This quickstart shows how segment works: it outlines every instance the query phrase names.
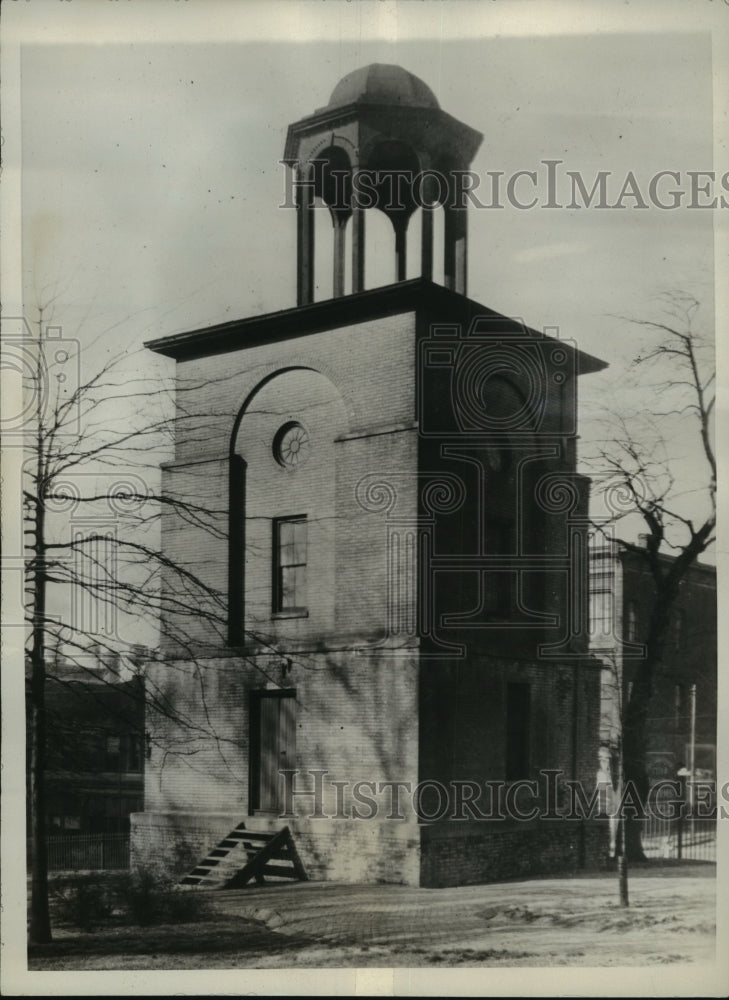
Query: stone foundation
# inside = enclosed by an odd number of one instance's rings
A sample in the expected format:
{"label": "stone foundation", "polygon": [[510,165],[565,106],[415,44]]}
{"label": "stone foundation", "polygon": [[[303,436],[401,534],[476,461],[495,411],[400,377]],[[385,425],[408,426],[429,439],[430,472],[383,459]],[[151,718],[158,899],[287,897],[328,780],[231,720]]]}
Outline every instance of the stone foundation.
{"label": "stone foundation", "polygon": [[580,821],[547,821],[517,824],[506,822],[452,822],[418,826],[408,821],[375,822],[331,819],[281,819],[261,816],[247,817],[235,813],[151,812],[131,815],[131,855],[133,867],[158,867],[178,878],[200,861],[218,841],[243,820],[250,830],[274,831],[288,824],[309,879],[353,883],[395,883],[434,888],[492,882],[538,875],[561,874],[603,867],[607,853],[608,837],[607,824],[598,820]]}
{"label": "stone foundation", "polygon": [[289,826],[308,878],[314,880],[354,883],[390,883],[419,885],[420,843],[417,825],[402,820],[382,823],[341,819],[280,819],[276,817],[248,816],[232,813],[148,812],[133,814],[131,818],[131,867],[157,867],[176,877],[185,874],[239,823],[244,822],[249,830],[272,831]]}

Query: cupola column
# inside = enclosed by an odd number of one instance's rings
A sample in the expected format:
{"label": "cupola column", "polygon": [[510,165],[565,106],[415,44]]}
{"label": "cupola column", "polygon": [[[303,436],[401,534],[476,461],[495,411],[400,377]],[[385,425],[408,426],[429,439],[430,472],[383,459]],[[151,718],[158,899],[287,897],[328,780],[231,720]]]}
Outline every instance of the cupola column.
{"label": "cupola column", "polygon": [[362,208],[355,204],[352,210],[352,294],[363,291],[365,286],[365,214]]}
{"label": "cupola column", "polygon": [[333,297],[340,297],[344,295],[345,262],[345,243],[346,225],[347,221],[346,217],[336,216],[333,222],[334,231],[333,254]]}
{"label": "cupola column", "polygon": [[467,255],[467,212],[465,207],[455,207],[448,204],[445,208],[444,259],[444,286],[462,295],[466,295]]}
{"label": "cupola column", "polygon": [[421,247],[421,278],[431,281],[433,280],[433,207],[424,206],[422,212]]}
{"label": "cupola column", "polygon": [[314,192],[311,177],[312,171],[309,166],[297,171],[298,177],[296,188],[297,246],[297,306],[306,305],[314,302]]}
{"label": "cupola column", "polygon": [[399,282],[406,280],[407,270],[407,231],[409,219],[393,220],[393,226],[395,234],[395,281]]}

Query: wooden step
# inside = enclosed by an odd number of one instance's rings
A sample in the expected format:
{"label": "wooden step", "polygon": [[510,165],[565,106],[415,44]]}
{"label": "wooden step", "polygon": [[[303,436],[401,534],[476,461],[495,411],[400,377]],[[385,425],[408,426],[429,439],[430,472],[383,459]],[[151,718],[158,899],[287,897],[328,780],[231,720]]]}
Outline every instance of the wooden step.
{"label": "wooden step", "polygon": [[236,840],[234,841],[243,840],[266,842],[272,840],[275,834],[267,832],[261,832],[236,829],[227,835],[227,839]]}
{"label": "wooden step", "polygon": [[[260,885],[265,885],[265,876],[278,879],[306,880],[306,874],[295,847],[289,828],[285,827],[276,832],[249,831],[242,822],[213,848],[205,858],[180,880],[181,887],[208,886],[216,888],[239,888],[254,880]],[[271,864],[277,861],[284,864]]]}
{"label": "wooden step", "polygon": [[296,878],[293,868],[268,864],[263,867],[262,872],[265,876],[271,875],[272,876],[277,876],[289,878]]}

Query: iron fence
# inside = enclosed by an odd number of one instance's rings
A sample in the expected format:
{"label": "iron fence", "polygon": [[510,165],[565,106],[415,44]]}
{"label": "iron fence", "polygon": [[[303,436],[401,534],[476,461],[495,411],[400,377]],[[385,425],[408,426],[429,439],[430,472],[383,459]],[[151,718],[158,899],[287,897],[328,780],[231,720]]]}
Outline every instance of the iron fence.
{"label": "iron fence", "polygon": [[[103,833],[99,834],[76,834],[47,837],[48,871],[67,871],[125,869],[129,869],[129,835],[121,833]],[[28,866],[32,866],[32,855],[31,842],[28,840],[27,849]]]}
{"label": "iron fence", "polygon": [[671,819],[653,815],[644,821],[642,835],[643,851],[648,858],[681,859],[699,861],[716,861],[716,839],[717,835],[716,818],[699,818],[688,816]]}

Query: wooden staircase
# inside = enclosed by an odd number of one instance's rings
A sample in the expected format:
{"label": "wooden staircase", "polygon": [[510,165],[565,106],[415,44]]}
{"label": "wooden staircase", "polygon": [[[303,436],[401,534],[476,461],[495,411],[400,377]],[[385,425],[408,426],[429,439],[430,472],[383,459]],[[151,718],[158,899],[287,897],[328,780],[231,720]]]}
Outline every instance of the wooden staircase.
{"label": "wooden staircase", "polygon": [[296,849],[288,826],[276,832],[262,832],[247,830],[243,821],[212,849],[206,858],[179,881],[181,886],[225,889],[242,888],[253,879],[259,885],[266,885],[266,877],[278,880],[306,880],[307,876]]}

